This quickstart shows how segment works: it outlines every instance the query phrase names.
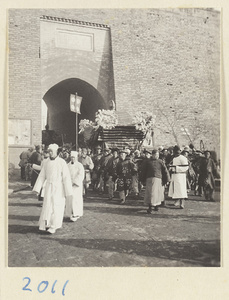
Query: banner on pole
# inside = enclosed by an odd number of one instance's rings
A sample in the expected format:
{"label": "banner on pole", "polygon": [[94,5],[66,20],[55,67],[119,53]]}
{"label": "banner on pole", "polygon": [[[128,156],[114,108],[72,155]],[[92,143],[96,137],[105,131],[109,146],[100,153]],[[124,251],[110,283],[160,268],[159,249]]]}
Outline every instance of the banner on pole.
{"label": "banner on pole", "polygon": [[76,103],[75,107],[76,109],[76,113],[81,114],[80,109],[81,104],[82,100],[82,97],[76,95]]}
{"label": "banner on pole", "polygon": [[70,94],[70,109],[71,111],[76,113],[81,114],[80,109],[81,104],[82,100],[82,97],[78,96],[77,93],[75,94]]}
{"label": "banner on pole", "polygon": [[70,94],[70,109],[72,112],[76,112],[76,95],[72,94]]}

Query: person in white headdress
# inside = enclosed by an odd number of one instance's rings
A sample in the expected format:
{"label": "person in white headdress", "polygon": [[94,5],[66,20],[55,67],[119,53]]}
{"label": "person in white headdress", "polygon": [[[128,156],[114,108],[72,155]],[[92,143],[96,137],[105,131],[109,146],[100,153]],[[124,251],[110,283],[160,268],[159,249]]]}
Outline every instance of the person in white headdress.
{"label": "person in white headdress", "polygon": [[71,151],[71,160],[68,164],[68,166],[70,173],[72,185],[73,193],[72,201],[67,201],[66,206],[66,213],[70,218],[70,220],[74,222],[82,216],[83,216],[83,182],[85,175],[85,171],[83,165],[79,162],[78,161],[78,152],[76,151]]}
{"label": "person in white headdress", "polygon": [[57,229],[62,227],[63,220],[65,207],[65,200],[69,201],[72,197],[72,186],[70,174],[69,169],[65,161],[57,155],[58,145],[56,144],[52,144],[48,146],[49,155],[50,155],[45,164],[42,168],[35,185],[33,191],[39,194],[40,191],[45,181],[46,182],[43,205],[39,221],[39,229],[45,231],[47,228],[47,232],[51,234],[55,233]]}

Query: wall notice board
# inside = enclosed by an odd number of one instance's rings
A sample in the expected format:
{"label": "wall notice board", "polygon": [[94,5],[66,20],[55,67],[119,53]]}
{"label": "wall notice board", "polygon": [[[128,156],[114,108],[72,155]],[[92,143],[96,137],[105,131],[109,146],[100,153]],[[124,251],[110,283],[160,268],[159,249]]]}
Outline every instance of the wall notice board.
{"label": "wall notice board", "polygon": [[9,119],[8,122],[8,144],[11,145],[16,146],[18,145],[23,146],[27,146],[31,145],[31,120],[19,119]]}

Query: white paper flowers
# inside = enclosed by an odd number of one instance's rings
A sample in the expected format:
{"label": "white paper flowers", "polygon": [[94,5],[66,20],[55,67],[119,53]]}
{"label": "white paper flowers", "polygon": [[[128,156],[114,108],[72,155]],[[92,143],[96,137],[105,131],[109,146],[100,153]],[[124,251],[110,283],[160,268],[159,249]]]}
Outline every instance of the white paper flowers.
{"label": "white paper flowers", "polygon": [[153,129],[155,122],[156,116],[151,112],[139,112],[134,116],[133,121],[134,125],[137,130],[141,130],[145,134],[149,131],[153,130]]}
{"label": "white paper flowers", "polygon": [[104,129],[111,129],[115,127],[118,123],[117,116],[114,110],[109,110],[101,109],[103,110],[98,110],[98,111],[95,115],[95,121],[97,126],[101,126]]}

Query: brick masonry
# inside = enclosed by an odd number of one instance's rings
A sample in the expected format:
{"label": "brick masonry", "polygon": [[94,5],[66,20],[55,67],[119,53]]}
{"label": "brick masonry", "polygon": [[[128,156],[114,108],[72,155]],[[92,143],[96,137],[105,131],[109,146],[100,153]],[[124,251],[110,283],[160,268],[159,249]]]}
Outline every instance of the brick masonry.
{"label": "brick masonry", "polygon": [[[40,16],[44,15],[71,19],[108,25],[111,33],[111,45],[110,49],[113,59],[113,67],[109,66],[110,73],[114,78],[114,85],[116,108],[119,115],[119,124],[128,124],[137,111],[153,111],[156,115],[154,142],[155,147],[162,145],[173,145],[177,142],[181,145],[189,144],[189,136],[198,149],[202,139],[206,147],[219,153],[220,147],[220,13],[212,9],[109,9],[98,10],[94,9],[66,10],[29,9],[27,10],[11,9],[9,15],[9,118],[31,118],[33,126],[32,144],[40,143],[41,137],[41,100],[46,90],[51,87],[51,81],[42,82],[43,75],[39,56],[40,38]],[[111,82],[107,81],[96,85],[107,102],[112,90],[113,77]],[[19,154],[17,148],[9,148],[10,159]],[[95,75],[93,79],[88,77],[87,81],[96,86]],[[70,73],[68,78],[72,78]],[[87,72],[84,77],[86,80]]]}

